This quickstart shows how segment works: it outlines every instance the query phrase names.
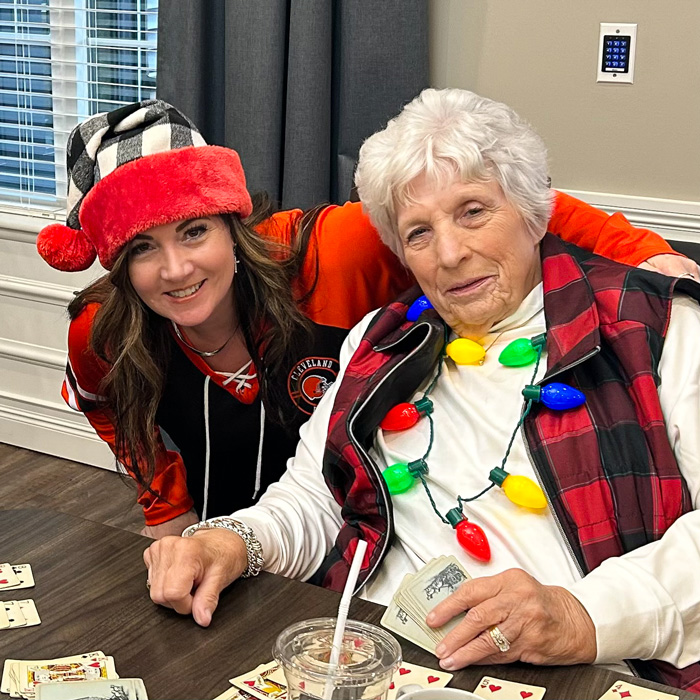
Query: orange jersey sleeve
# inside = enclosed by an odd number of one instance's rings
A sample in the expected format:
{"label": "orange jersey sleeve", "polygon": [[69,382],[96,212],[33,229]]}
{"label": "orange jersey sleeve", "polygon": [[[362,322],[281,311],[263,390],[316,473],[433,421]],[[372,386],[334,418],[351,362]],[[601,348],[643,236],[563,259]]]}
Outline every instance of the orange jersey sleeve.
{"label": "orange jersey sleeve", "polygon": [[676,253],[660,235],[649,230],[635,227],[620,213],[610,215],[562,192],[556,192],[553,211],[549,223],[548,230],[565,240],[597,254],[635,267],[654,255]]}
{"label": "orange jersey sleeve", "polygon": [[[316,220],[298,284],[298,293],[303,294],[313,289],[303,308],[313,321],[319,324],[348,329],[352,327],[369,312],[390,302],[414,283],[413,278],[395,255],[382,242],[359,203],[347,203],[341,206],[330,205],[321,212]],[[296,234],[296,226],[303,213],[299,210],[276,213],[257,230],[279,242],[289,243]]]}
{"label": "orange jersey sleeve", "polygon": [[[98,304],[91,304],[70,324],[68,340],[68,363],[62,389],[62,396],[69,406],[84,414],[100,438],[106,442],[119,461],[119,456],[116,451],[114,426],[108,411],[100,406],[99,385],[109,369],[107,365],[94,355],[89,348],[89,340],[94,316],[98,308]],[[158,435],[156,473],[151,488],[154,493],[139,487],[138,501],[144,511],[146,525],[158,525],[190,510],[193,506],[193,502],[187,490],[185,467],[179,454],[166,448],[162,440]]]}

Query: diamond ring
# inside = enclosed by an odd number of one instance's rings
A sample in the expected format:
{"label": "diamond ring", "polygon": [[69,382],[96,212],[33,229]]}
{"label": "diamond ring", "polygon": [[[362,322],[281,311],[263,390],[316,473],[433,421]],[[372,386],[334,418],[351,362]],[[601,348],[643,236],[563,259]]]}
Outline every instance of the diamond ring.
{"label": "diamond ring", "polygon": [[501,652],[507,652],[510,648],[510,642],[497,626],[495,625],[488,630],[489,634],[496,645]]}

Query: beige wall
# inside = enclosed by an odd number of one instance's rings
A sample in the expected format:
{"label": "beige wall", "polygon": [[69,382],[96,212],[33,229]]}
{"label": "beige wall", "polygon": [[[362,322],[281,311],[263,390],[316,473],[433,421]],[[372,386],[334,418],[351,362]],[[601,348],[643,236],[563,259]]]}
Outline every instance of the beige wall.
{"label": "beige wall", "polygon": [[[462,87],[505,102],[530,121],[548,145],[554,185],[558,188],[700,202],[700,0],[541,0],[431,0],[431,84],[436,87]],[[600,22],[638,23],[634,85],[595,83]]]}

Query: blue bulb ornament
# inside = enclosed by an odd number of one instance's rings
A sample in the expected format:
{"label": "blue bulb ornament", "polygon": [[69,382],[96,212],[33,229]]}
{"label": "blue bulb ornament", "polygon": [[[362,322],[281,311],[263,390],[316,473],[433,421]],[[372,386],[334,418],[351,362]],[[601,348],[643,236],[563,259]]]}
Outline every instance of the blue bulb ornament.
{"label": "blue bulb ornament", "polygon": [[565,410],[581,406],[586,400],[585,396],[581,391],[563,383],[557,382],[553,382],[542,387],[535,385],[528,385],[523,390],[523,396],[528,400],[532,400],[543,403],[547,407],[553,410]]}
{"label": "blue bulb ornament", "polygon": [[425,295],[419,297],[412,303],[407,312],[406,316],[407,320],[413,322],[417,320],[423,311],[434,308]]}

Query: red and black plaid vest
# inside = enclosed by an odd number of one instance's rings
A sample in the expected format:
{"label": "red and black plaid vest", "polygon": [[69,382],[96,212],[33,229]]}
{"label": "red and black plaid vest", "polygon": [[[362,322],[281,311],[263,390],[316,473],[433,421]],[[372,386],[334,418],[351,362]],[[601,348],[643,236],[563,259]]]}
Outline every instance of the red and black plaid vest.
{"label": "red and black plaid vest", "polygon": [[[700,300],[700,285],[617,264],[547,235],[541,244],[547,337],[548,367],[542,384],[555,378],[584,391],[587,402],[577,409],[557,413],[537,403],[526,420],[525,431],[529,450],[565,536],[584,575],[608,558],[621,555],[660,538],[674,521],[692,508],[689,493],[669,444],[658,396],[658,366],[668,325],[674,288]],[[368,542],[369,565],[360,573],[360,587],[380,564],[393,539],[392,504],[379,468],[368,455],[377,426],[387,411],[398,402],[409,400],[434,367],[444,343],[443,323],[434,312],[425,312],[415,324],[405,321],[406,309],[421,292],[415,288],[376,315],[348,366],[334,404],[324,462],[324,476],[343,513],[344,524],[329,555],[313,580],[333,590],[342,590],[359,536]],[[635,661],[635,668],[644,678],[700,692],[700,662],[679,671],[668,663]]]}

